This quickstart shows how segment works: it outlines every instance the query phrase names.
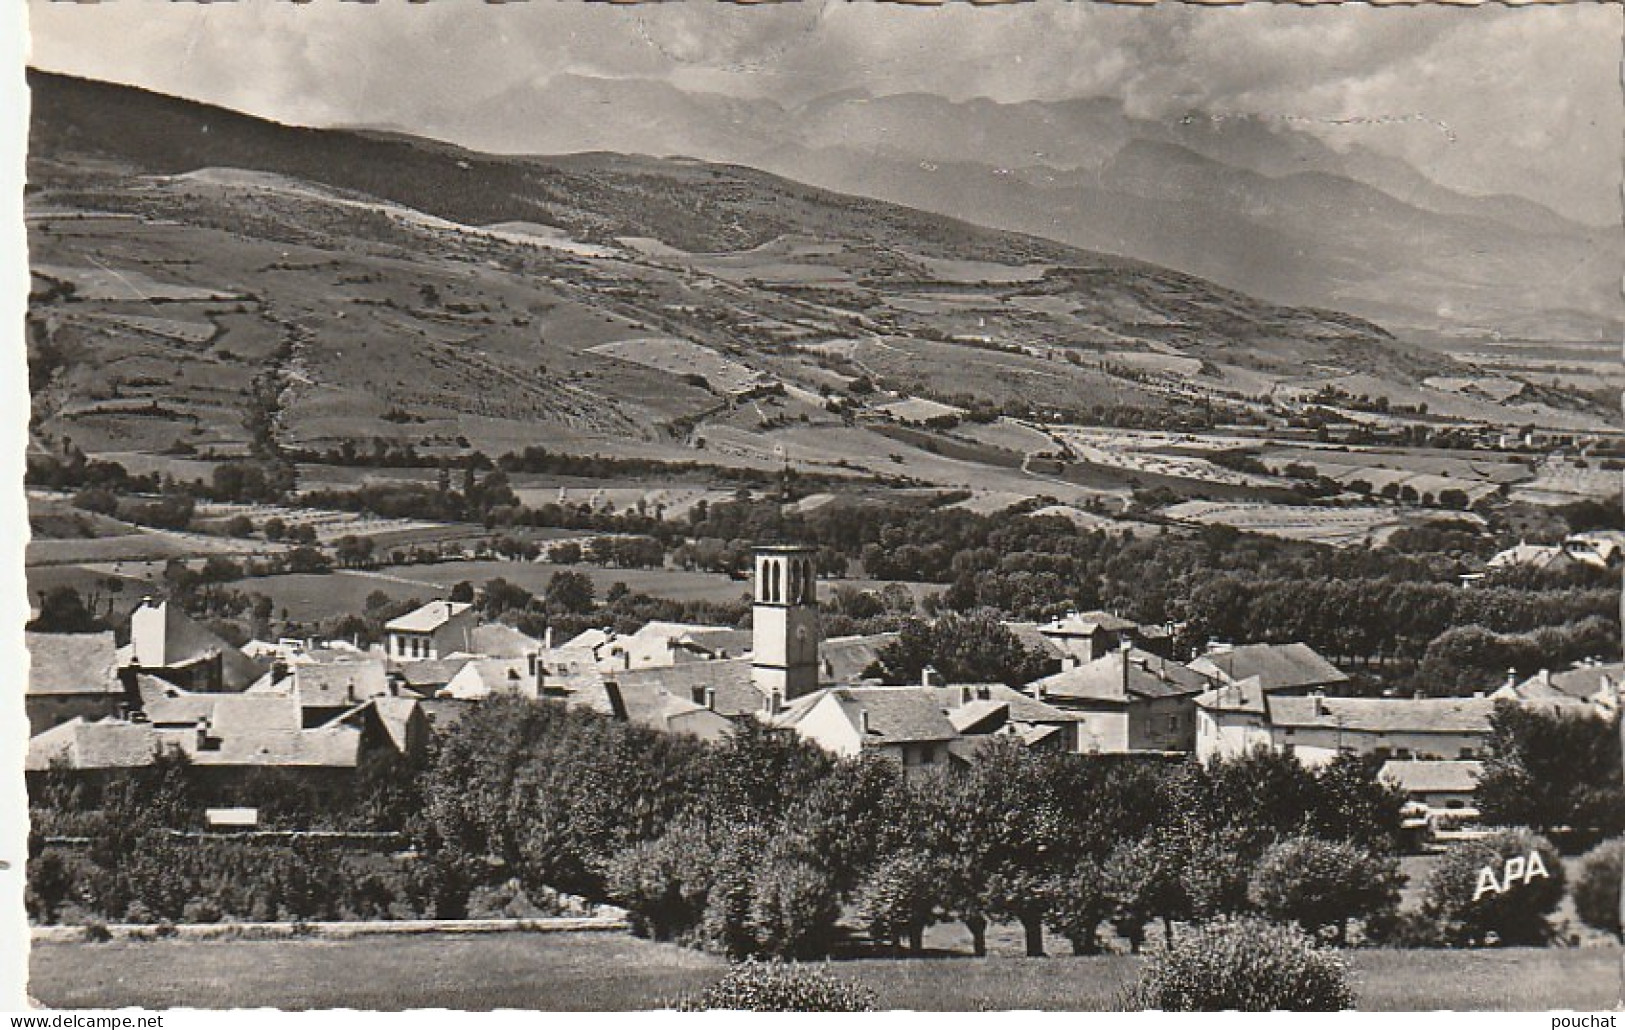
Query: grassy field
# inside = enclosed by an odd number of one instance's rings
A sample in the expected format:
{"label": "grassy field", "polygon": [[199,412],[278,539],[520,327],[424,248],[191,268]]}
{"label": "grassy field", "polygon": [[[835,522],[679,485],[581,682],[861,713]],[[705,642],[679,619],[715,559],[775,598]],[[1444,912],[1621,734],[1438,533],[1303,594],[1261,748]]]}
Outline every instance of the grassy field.
{"label": "grassy field", "polygon": [[[590,576],[600,599],[614,582],[624,582],[635,592],[678,601],[699,600],[725,603],[738,601],[749,592],[749,584],[718,573],[669,569],[617,569],[584,564],[568,566],[542,562],[453,561],[424,565],[386,566],[370,571],[338,571],[322,574],[290,574],[242,579],[232,585],[238,589],[270,595],[279,615],[284,608],[289,618],[305,623],[363,610],[366,597],[378,590],[397,600],[416,597],[425,600],[446,595],[458,582],[467,581],[478,587],[495,578],[502,578],[540,596],[555,573],[568,568]],[[887,583],[871,579],[853,578],[826,582],[825,593],[838,585],[867,590],[883,588]],[[944,588],[934,584],[905,584],[917,598]]]}
{"label": "grassy field", "polygon": [[[430,1006],[457,1009],[643,1010],[658,1007],[719,977],[723,962],[695,952],[614,934],[431,936],[332,941],[155,942],[34,946],[30,994],[52,1007],[239,1007],[404,1009]],[[1369,1010],[1598,1010],[1618,1001],[1618,950],[1613,948],[1421,952],[1375,950],[1350,952],[1359,1008]],[[834,973],[872,985],[883,1008],[950,1011],[985,1009],[1099,1010],[1112,1008],[1121,988],[1135,978],[1141,959],[1124,955],[1027,959],[997,949],[991,958],[860,959],[835,963]]]}

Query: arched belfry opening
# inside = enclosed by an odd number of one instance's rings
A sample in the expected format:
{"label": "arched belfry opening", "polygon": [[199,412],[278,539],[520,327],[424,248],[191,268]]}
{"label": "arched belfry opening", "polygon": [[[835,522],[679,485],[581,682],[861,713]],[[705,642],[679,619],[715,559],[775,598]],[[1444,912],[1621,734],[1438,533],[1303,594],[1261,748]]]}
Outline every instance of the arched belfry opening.
{"label": "arched belfry opening", "polygon": [[753,616],[753,680],[766,698],[776,694],[786,702],[818,689],[818,650],[820,638],[814,555],[812,548],[787,544],[759,547],[754,554],[755,580]]}

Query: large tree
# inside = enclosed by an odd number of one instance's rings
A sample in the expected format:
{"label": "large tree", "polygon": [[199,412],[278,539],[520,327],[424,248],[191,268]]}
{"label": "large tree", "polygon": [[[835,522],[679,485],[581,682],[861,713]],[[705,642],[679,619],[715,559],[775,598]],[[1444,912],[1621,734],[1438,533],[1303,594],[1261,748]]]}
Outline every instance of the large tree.
{"label": "large tree", "polygon": [[1501,701],[1492,713],[1489,752],[1475,797],[1485,819],[1492,824],[1528,826],[1543,832],[1566,829],[1583,837],[1609,836],[1625,831],[1625,786],[1622,782],[1618,714],[1606,719],[1586,710],[1534,708]]}
{"label": "large tree", "polygon": [[1391,912],[1397,908],[1402,880],[1396,858],[1376,856],[1354,844],[1297,836],[1267,848],[1251,879],[1249,898],[1265,915],[1275,920],[1296,922],[1311,933],[1329,926],[1336,928],[1339,943],[1346,942],[1348,922]]}
{"label": "large tree", "polygon": [[1046,658],[1042,653],[1025,646],[1002,622],[997,612],[983,610],[967,615],[947,613],[932,623],[911,619],[904,622],[896,640],[882,648],[879,656],[889,682],[918,683],[925,666],[932,666],[950,682],[997,682],[1019,687],[1044,673]]}

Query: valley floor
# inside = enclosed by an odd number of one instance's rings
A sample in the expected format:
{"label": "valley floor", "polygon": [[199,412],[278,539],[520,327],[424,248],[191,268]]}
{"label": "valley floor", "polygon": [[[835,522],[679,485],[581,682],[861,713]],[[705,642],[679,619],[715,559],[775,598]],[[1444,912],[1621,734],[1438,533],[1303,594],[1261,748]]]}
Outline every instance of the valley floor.
{"label": "valley floor", "polygon": [[[354,1008],[392,1010],[435,1007],[469,1010],[509,1008],[572,1011],[644,1010],[662,1007],[720,977],[724,962],[693,951],[609,933],[432,936],[353,940],[171,941],[35,945],[31,958],[31,995],[50,1006],[69,1008],[277,1007],[287,1009]],[[1349,952],[1360,1009],[1415,1011],[1458,1010],[1603,1010],[1618,1004],[1620,993],[1618,947],[1461,951],[1358,950]],[[859,959],[834,963],[835,975],[862,981],[877,990],[881,1008],[913,1010],[1096,1010],[1113,1008],[1121,990],[1135,978],[1141,959],[1124,955],[1024,959],[996,941],[990,958]]]}

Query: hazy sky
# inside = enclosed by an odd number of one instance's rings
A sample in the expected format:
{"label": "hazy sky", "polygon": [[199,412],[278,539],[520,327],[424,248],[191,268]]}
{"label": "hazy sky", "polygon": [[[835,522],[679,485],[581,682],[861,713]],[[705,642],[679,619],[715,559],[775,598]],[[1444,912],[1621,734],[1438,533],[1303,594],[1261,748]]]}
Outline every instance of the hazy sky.
{"label": "hazy sky", "polygon": [[[562,73],[657,80],[687,89],[796,103],[833,91],[930,92],[958,99],[981,95],[1005,102],[1101,95],[1122,97],[1137,117],[1175,117],[1189,110],[1269,117],[1341,145],[1357,143],[1407,159],[1439,182],[1474,193],[1517,193],[1594,224],[1619,220],[1622,116],[1620,65],[1625,16],[1618,5],[1585,3],[1558,7],[1374,8],[1364,5],[1204,8],[1169,2],[1150,8],[1041,1],[1002,8],[858,3],[613,5],[577,2],[372,4],[267,2],[199,3],[121,0],[98,4],[32,2],[33,63],[42,68],[132,83],[295,123],[392,125],[456,139],[458,114],[516,90],[535,90],[541,106],[571,103],[568,91],[547,88]],[[516,123],[509,150],[533,149],[537,128]]]}

